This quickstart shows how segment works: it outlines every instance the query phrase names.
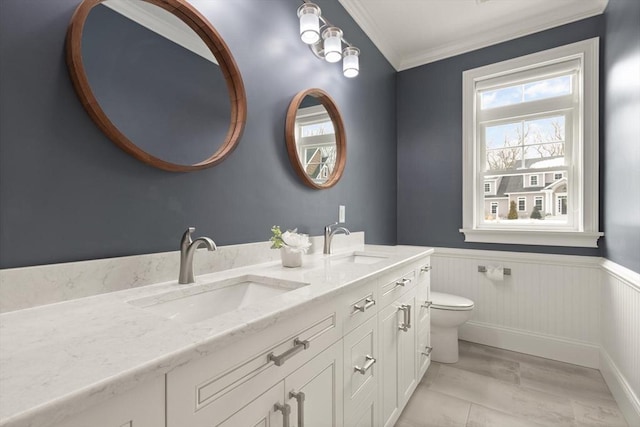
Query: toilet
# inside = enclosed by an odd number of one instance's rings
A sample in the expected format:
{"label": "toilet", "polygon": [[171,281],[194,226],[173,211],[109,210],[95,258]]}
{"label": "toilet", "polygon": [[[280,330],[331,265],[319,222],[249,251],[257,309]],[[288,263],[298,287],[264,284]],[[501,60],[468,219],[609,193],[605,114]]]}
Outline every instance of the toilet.
{"label": "toilet", "polygon": [[431,348],[432,346],[431,360],[436,362],[447,363],[454,363],[458,361],[458,328],[471,317],[472,311],[474,307],[474,302],[467,298],[450,294],[438,292],[431,292]]}

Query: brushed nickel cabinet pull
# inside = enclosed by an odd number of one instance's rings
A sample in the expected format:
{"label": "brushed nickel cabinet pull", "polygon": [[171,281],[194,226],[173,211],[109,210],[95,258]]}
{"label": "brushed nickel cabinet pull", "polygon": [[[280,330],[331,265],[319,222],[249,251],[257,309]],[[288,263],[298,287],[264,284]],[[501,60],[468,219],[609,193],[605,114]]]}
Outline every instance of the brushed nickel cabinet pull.
{"label": "brushed nickel cabinet pull", "polygon": [[422,272],[428,272],[433,268],[429,265],[423,267],[419,270]]}
{"label": "brushed nickel cabinet pull", "polygon": [[411,327],[411,306],[406,304],[404,304],[399,307],[398,311],[403,311],[403,322],[399,325],[399,329],[405,332],[407,332]]}
{"label": "brushed nickel cabinet pull", "polygon": [[398,286],[403,286],[403,287],[408,284],[411,283],[411,279],[407,278],[404,278],[396,282],[395,285]]}
{"label": "brushed nickel cabinet pull", "polygon": [[291,398],[295,398],[297,402],[298,408],[297,416],[298,420],[298,427],[304,427],[304,408],[305,394],[302,392],[295,392],[291,391],[289,394],[290,399]]}
{"label": "brushed nickel cabinet pull", "polygon": [[358,372],[363,375],[365,375],[366,371],[370,369],[376,362],[375,358],[369,355],[366,355],[366,361],[364,365],[365,366],[360,367],[358,366],[354,366],[354,372]]}
{"label": "brushed nickel cabinet pull", "polygon": [[283,404],[277,403],[274,406],[274,410],[282,412],[283,416],[283,427],[290,427],[290,415],[291,409],[290,405],[286,404],[287,403]]}
{"label": "brushed nickel cabinet pull", "polygon": [[295,338],[293,342],[294,346],[280,355],[277,356],[273,353],[269,353],[267,357],[268,361],[273,361],[276,366],[280,366],[287,360],[299,352],[308,349],[310,346],[310,342],[307,340],[300,340],[299,338]]}
{"label": "brushed nickel cabinet pull", "polygon": [[353,306],[353,312],[364,312],[368,309],[376,304],[375,300],[371,298],[366,298],[363,305],[357,305],[357,304]]}

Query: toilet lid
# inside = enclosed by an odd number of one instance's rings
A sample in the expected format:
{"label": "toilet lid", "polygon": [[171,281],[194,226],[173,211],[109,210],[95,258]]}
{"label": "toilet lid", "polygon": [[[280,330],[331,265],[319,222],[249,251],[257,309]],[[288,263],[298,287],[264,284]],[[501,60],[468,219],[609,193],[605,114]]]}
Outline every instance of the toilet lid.
{"label": "toilet lid", "polygon": [[465,297],[438,292],[431,292],[432,308],[448,310],[469,310],[473,309],[474,305],[473,301]]}

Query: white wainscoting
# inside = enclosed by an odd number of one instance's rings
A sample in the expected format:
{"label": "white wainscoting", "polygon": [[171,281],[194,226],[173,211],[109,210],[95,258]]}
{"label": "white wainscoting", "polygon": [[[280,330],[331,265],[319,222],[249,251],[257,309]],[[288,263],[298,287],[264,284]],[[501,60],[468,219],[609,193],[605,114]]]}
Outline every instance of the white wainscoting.
{"label": "white wainscoting", "polygon": [[[589,367],[600,369],[630,426],[640,426],[640,275],[608,260],[597,257],[588,257],[443,248],[436,248],[432,261],[432,290],[452,293],[474,299],[475,305],[472,319],[460,328],[460,339]],[[479,265],[511,267],[511,276],[505,276],[504,281],[493,281],[477,271]]]}
{"label": "white wainscoting", "polygon": [[[437,248],[432,260],[432,289],[464,296],[476,302],[472,319],[460,328],[460,339],[595,368],[599,368],[600,332],[600,318],[601,258],[523,253]],[[504,276],[504,281],[492,281],[483,273],[478,273],[478,266],[502,266],[511,269],[511,276]]]}
{"label": "white wainscoting", "polygon": [[602,264],[603,272],[603,282],[601,294],[602,330],[601,371],[621,410],[625,416],[630,426],[640,426],[640,275],[608,260],[604,260]]}

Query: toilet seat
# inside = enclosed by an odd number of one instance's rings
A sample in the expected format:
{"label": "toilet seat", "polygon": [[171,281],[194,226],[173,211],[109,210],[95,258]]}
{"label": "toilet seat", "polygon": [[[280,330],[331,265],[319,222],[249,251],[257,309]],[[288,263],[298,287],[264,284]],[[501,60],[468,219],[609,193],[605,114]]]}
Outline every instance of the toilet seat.
{"label": "toilet seat", "polygon": [[439,292],[431,292],[431,299],[432,303],[431,308],[435,309],[457,311],[466,311],[474,309],[474,302],[467,298],[455,295]]}

